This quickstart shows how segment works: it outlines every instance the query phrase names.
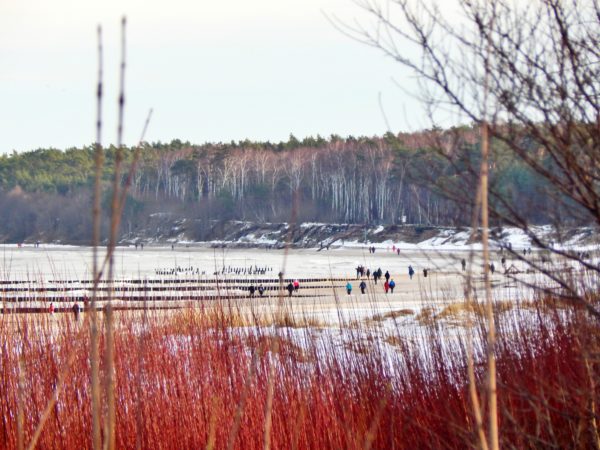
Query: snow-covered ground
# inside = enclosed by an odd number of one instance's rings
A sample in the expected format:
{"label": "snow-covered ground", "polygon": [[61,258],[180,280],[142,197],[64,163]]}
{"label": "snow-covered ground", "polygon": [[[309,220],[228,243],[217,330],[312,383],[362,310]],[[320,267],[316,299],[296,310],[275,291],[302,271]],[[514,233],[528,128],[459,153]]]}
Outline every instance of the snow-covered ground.
{"label": "snow-covered ground", "polygon": [[[467,245],[468,233],[464,232],[447,236],[441,235],[419,245],[387,242],[372,245],[376,250],[372,254],[364,244],[348,243],[327,250],[311,249],[215,248],[199,245],[176,245],[173,250],[170,246],[118,247],[114,255],[116,284],[123,286],[131,279],[152,280],[176,277],[190,282],[214,279],[214,272],[230,271],[219,279],[249,280],[254,279],[274,280],[281,270],[286,278],[312,279],[341,278],[330,285],[312,290],[305,288],[302,292],[308,296],[292,300],[304,313],[328,321],[339,318],[341,304],[344,316],[351,320],[373,314],[373,307],[384,312],[405,309],[420,311],[424,305],[439,304],[463,301],[464,296],[465,274],[460,267],[462,258],[472,264],[476,288],[481,287],[482,271],[481,252],[478,247]],[[92,248],[86,247],[43,245],[39,247],[8,245],[0,246],[0,279],[29,281],[39,286],[63,286],[65,280],[90,280],[92,270]],[[528,264],[515,255],[494,250],[491,257],[497,271],[492,278],[494,297],[498,300],[511,300],[531,296],[531,290],[519,281],[553,284],[536,273],[527,273]],[[398,286],[393,294],[384,294],[381,281],[377,286],[370,281],[365,295],[360,294],[355,268],[360,265],[373,271],[379,268],[384,272],[388,271]],[[573,270],[577,273],[584,273],[580,264],[554,258],[548,267],[557,271]],[[515,231],[504,236],[515,248],[529,248],[521,234]],[[276,304],[277,296],[272,292],[271,297],[255,305],[266,310]],[[505,267],[513,267],[516,275],[504,276],[501,257],[506,258]],[[227,292],[234,295],[245,295],[245,287],[239,285]],[[594,249],[588,262],[598,267],[597,249]],[[86,290],[78,290],[74,284],[68,296],[81,296]],[[541,255],[534,249],[532,254],[527,256],[528,261],[539,261]],[[348,296],[345,291],[346,279],[354,285],[352,295]],[[409,264],[417,272],[411,281],[408,276]],[[188,294],[174,290],[169,294],[184,297]],[[120,293],[118,297],[125,301],[132,294]],[[164,274],[178,268],[183,270],[172,275]],[[211,294],[210,290],[199,291],[195,294]],[[428,277],[424,276],[423,269],[428,269]],[[259,268],[261,273],[249,274]],[[104,251],[100,251],[100,261],[104,256]]]}
{"label": "snow-covered ground", "polygon": [[[459,245],[427,246],[419,247],[400,244],[400,254],[393,250],[394,243],[377,244],[375,253],[370,253],[367,246],[347,243],[344,247],[333,247],[329,250],[303,249],[218,248],[197,245],[169,247],[145,246],[143,250],[132,247],[117,247],[114,255],[115,279],[142,278],[157,278],[157,271],[180,267],[198,269],[200,274],[208,276],[227,267],[242,268],[265,268],[267,277],[276,278],[279,271],[283,271],[287,277],[299,278],[356,277],[355,269],[359,264],[372,270],[379,268],[397,277],[406,275],[410,264],[418,274],[424,268],[430,269],[432,275],[450,273],[460,271],[460,259],[469,257],[469,250]],[[90,279],[92,268],[92,248],[86,247],[43,245],[39,247],[27,246],[20,248],[13,245],[0,246],[0,278],[7,279],[43,280],[56,279]],[[480,252],[475,249],[474,255],[476,263],[480,260]],[[496,267],[500,267],[499,257],[495,257]],[[106,255],[101,249],[99,261]],[[519,261],[515,260],[516,265],[524,267]]]}
{"label": "snow-covered ground", "polygon": [[[372,254],[365,245],[348,245],[323,249],[297,249],[281,250],[226,248],[213,248],[198,245],[154,246],[117,248],[114,257],[116,286],[137,286],[131,280],[183,279],[179,286],[200,285],[197,280],[211,280],[224,268],[242,270],[242,273],[219,274],[218,279],[232,281],[232,288],[224,284],[218,292],[240,296],[219,304],[248,319],[247,333],[283,335],[302,348],[321,348],[327,351],[354,352],[358,355],[377,344],[385,356],[394,362],[401,354],[399,347],[409,343],[426,358],[432,328],[440,333],[442,347],[461,348],[456,342],[465,336],[467,318],[481,319],[481,312],[470,314],[464,306],[466,275],[460,264],[463,258],[472,269],[475,295],[483,298],[481,251],[466,244],[468,235],[461,241],[454,236],[438,236],[421,247],[399,243],[379,243]],[[1,281],[30,280],[30,286],[67,286],[73,290],[55,295],[77,297],[90,292],[69,284],[64,280],[90,280],[93,254],[90,247],[43,245],[37,247],[0,246]],[[507,305],[499,318],[499,325],[514,316],[525,321],[539,320],[529,301],[534,300],[533,290],[526,284],[556,286],[538,272],[527,273],[528,263],[519,256],[494,250],[491,257],[497,271],[491,276],[494,301]],[[279,271],[283,271],[286,278],[321,279],[312,287],[308,281],[301,285],[300,294],[289,297],[270,290],[265,298],[248,298],[243,282],[247,280],[275,280]],[[377,285],[369,278],[366,295],[360,293],[355,268],[359,265],[374,270],[388,271],[397,284],[394,293],[384,294],[381,280]],[[564,273],[569,270],[586,285],[598,283],[598,277],[585,271],[581,264],[554,257],[546,268]],[[181,301],[153,301],[150,306],[215,305],[214,300],[186,301],[186,295],[216,293],[209,282],[205,290],[192,291],[168,290],[164,295],[181,295]],[[144,302],[128,300],[129,292],[117,292],[115,305],[126,307],[148,305]],[[43,301],[35,300],[11,304],[6,307],[48,307],[50,299]],[[528,248],[516,232],[506,237],[516,247]],[[284,315],[296,322],[297,326],[283,326],[275,319]],[[515,274],[505,275],[502,269],[501,257],[506,258],[505,265],[514,268]],[[526,261],[539,262],[542,255],[535,248]],[[57,325],[68,316],[61,314],[48,315]],[[188,270],[170,275],[158,275],[177,268]],[[598,266],[597,251],[587,261]],[[345,284],[349,281],[353,286],[352,295],[346,293]],[[252,269],[264,269],[264,274],[247,274]],[[402,364],[390,364],[390,370],[401,370]],[[266,325],[251,325],[256,318],[262,319]],[[409,264],[416,271],[413,279],[408,274]],[[178,311],[160,311],[161,318]],[[59,306],[70,309],[70,300]],[[330,282],[321,281],[328,278],[336,279]],[[23,286],[15,283],[3,286]],[[429,270],[426,278],[422,269]],[[122,314],[137,314],[129,311]]]}
{"label": "snow-covered ground", "polygon": [[[210,221],[202,226],[205,242],[197,242],[197,228],[194,221],[170,219],[167,223],[154,224],[152,227],[124,236],[122,243],[132,244],[136,242],[157,245],[196,245],[217,246],[222,245],[244,247],[282,247],[289,243],[296,248],[318,248],[322,246],[339,247],[360,247],[372,245],[380,249],[393,246],[408,250],[413,249],[429,250],[454,249],[468,250],[473,245],[480,249],[481,230],[473,230],[468,227],[450,227],[421,224],[360,224],[307,222],[294,224],[283,222],[277,223],[242,221]],[[490,227],[490,236],[493,246],[511,247],[516,250],[548,246],[563,248],[592,249],[600,244],[597,227],[566,227],[559,229],[549,225],[531,225],[525,232],[514,227]],[[164,217],[170,217],[167,213]]]}

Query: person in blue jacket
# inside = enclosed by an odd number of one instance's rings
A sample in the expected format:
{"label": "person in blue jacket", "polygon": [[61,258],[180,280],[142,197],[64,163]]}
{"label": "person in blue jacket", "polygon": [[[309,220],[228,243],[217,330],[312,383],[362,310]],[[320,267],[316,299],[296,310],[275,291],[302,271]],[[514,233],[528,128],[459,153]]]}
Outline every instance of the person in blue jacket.
{"label": "person in blue jacket", "polygon": [[408,268],[408,273],[411,280],[412,280],[412,278],[415,272],[414,271],[414,270],[410,264]]}
{"label": "person in blue jacket", "polygon": [[346,285],[346,288],[348,295],[351,295],[352,289],[352,285],[349,281]]}
{"label": "person in blue jacket", "polygon": [[389,282],[389,287],[391,291],[392,295],[394,290],[394,289],[396,285],[395,281],[392,278]]}

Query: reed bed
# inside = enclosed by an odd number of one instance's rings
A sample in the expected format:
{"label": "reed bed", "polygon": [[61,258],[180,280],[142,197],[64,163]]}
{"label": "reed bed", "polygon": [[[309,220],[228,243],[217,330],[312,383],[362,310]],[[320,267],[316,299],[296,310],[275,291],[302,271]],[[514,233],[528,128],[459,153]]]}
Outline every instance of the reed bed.
{"label": "reed bed", "polygon": [[[401,321],[414,316],[406,314],[378,316],[379,321],[354,319],[351,326],[312,326],[309,319],[274,321],[238,321],[239,311],[223,303],[212,308],[190,308],[176,313],[154,312],[114,314],[115,447],[119,448],[187,449],[210,448],[263,449],[268,438],[271,448],[359,448],[466,448],[478,445],[468,391],[464,332],[449,337],[444,317],[407,328]],[[498,337],[497,356],[500,439],[501,447],[528,448],[594,448],[599,444],[597,424],[599,353],[597,322],[578,309],[549,309],[546,303],[543,309],[497,309]],[[0,391],[0,438],[4,448],[27,448],[51,397],[56,396],[37,441],[37,448],[83,449],[92,447],[89,313],[84,313],[77,321],[72,314],[0,315]],[[480,314],[474,311],[475,357],[478,383],[484,384],[485,360],[485,327]],[[104,354],[100,355],[100,378],[104,377]],[[99,332],[101,350],[106,336]]]}

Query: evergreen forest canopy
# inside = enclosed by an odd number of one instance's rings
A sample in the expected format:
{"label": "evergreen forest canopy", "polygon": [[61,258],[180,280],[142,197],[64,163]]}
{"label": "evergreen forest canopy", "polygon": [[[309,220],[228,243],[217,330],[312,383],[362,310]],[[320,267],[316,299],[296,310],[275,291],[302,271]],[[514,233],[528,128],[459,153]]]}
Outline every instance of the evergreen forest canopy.
{"label": "evergreen forest canopy", "polygon": [[[398,224],[404,216],[408,223],[430,225],[469,225],[472,218],[479,166],[479,130],[474,125],[443,130],[436,129],[409,134],[387,134],[382,137],[311,137],[301,141],[290,135],[289,141],[277,143],[250,141],[196,145],[175,140],[167,144],[161,143],[143,144],[124,210],[121,232],[143,228],[152,214],[168,213],[177,217],[203,221],[234,220],[261,222],[287,222],[294,216],[297,221],[374,224]],[[0,206],[5,213],[0,219],[0,239],[11,242],[37,238],[78,242],[89,241],[91,234],[91,211],[94,170],[94,145],[78,149],[44,149],[0,156]],[[551,186],[498,141],[493,143],[490,169],[492,202],[496,226],[505,224],[503,211],[516,213],[531,223],[553,223],[562,212],[557,209]],[[104,149],[104,217],[109,215],[110,191],[116,147]],[[552,162],[534,139],[522,136],[537,161],[551,169]],[[125,167],[132,165],[135,148],[124,148]]]}

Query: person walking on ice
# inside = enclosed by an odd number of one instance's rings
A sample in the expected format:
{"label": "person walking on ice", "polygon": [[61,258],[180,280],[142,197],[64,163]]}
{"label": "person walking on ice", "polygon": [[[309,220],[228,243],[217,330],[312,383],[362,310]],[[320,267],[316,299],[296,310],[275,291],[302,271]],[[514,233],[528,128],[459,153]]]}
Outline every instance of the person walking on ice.
{"label": "person walking on ice", "polygon": [[346,285],[347,294],[350,295],[351,295],[352,289],[352,285],[349,280]]}
{"label": "person walking on ice", "polygon": [[294,290],[294,286],[292,282],[290,282],[287,286],[288,294],[289,292],[288,296],[291,297]]}
{"label": "person walking on ice", "polygon": [[361,291],[361,294],[365,294],[365,291],[367,286],[364,280],[360,283],[359,287]]}
{"label": "person walking on ice", "polygon": [[395,281],[392,278],[389,282],[389,288],[392,294],[393,294],[394,290],[394,289],[396,285]]}
{"label": "person walking on ice", "polygon": [[79,304],[76,302],[75,302],[72,307],[72,311],[74,315],[75,321],[78,321],[79,319],[80,312],[81,310]]}
{"label": "person walking on ice", "polygon": [[410,264],[408,268],[408,273],[411,280],[412,280],[412,278],[415,272],[412,266]]}

